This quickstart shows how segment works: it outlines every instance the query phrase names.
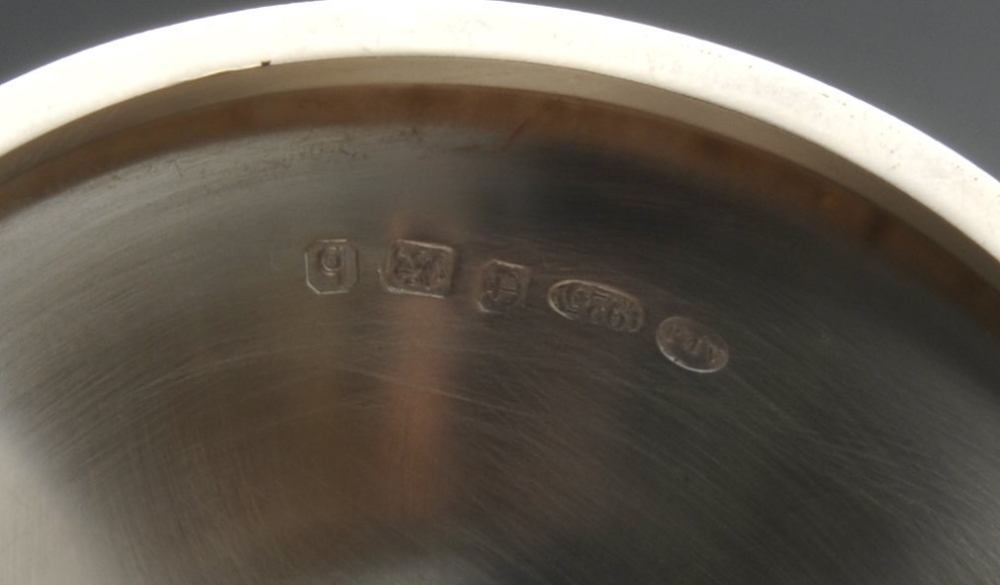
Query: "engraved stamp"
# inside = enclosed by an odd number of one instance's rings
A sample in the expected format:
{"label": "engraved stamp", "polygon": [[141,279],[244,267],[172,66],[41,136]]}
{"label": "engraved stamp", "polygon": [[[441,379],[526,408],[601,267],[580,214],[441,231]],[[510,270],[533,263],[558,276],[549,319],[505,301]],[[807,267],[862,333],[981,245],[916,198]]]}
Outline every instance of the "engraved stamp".
{"label": "engraved stamp", "polygon": [[338,294],[347,293],[357,281],[357,249],[345,240],[321,240],[315,242],[308,247],[305,254],[307,281],[308,286],[317,294]]}
{"label": "engraved stamp", "polygon": [[480,310],[489,313],[504,313],[519,305],[523,305],[530,280],[530,270],[524,266],[504,262],[497,260],[491,260],[481,269],[480,286],[477,303]]}
{"label": "engraved stamp", "polygon": [[391,292],[443,298],[450,293],[454,271],[456,253],[452,247],[406,240],[397,240],[391,247],[383,273],[384,286]]}
{"label": "engraved stamp", "polygon": [[729,358],[729,346],[723,337],[708,327],[692,319],[680,315],[664,320],[657,329],[656,336],[657,345],[665,357],[675,364],[687,370],[702,373],[713,373],[721,370],[727,365]]}
{"label": "engraved stamp", "polygon": [[557,313],[570,320],[584,322],[622,332],[635,332],[642,328],[644,321],[644,310],[639,300],[625,292],[608,286],[592,282],[577,280],[567,280],[555,284],[549,289],[548,300],[550,307]]}

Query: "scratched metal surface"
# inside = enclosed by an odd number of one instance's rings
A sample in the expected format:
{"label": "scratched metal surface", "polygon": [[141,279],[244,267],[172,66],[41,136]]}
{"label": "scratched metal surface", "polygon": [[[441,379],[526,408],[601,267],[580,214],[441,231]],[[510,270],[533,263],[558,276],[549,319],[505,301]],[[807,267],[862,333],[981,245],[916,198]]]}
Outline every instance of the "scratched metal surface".
{"label": "scratched metal surface", "polygon": [[[585,130],[602,119],[632,139],[657,124],[614,109],[535,97],[458,95],[443,116],[427,114],[425,95],[393,90],[379,98],[310,97],[240,109],[245,128],[185,142],[158,139],[163,124],[114,138],[0,186],[6,201],[0,234],[0,493],[0,582],[96,585],[500,583],[875,584],[995,583],[1000,577],[1000,367],[996,337],[951,303],[842,233],[718,183],[678,152],[733,153],[717,174],[742,177],[740,148],[670,124],[644,137],[657,148],[631,151]],[[515,124],[525,100],[559,113],[537,132]],[[319,123],[314,110],[351,112],[361,102],[376,114]],[[293,112],[255,127],[269,108]],[[798,186],[788,168],[771,179]],[[198,125],[197,116],[168,126]]]}

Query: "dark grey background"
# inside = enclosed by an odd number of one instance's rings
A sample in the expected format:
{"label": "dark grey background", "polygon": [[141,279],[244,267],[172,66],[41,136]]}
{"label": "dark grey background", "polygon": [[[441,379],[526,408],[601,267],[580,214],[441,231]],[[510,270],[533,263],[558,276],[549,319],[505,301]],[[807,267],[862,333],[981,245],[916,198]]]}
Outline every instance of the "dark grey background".
{"label": "dark grey background", "polygon": [[[763,57],[818,78],[896,115],[946,143],[995,175],[1000,175],[1000,25],[1000,0],[849,0],[827,1],[793,0],[553,0],[547,4],[616,16],[698,36]],[[64,55],[121,36],[198,17],[275,3],[259,0],[0,0],[0,55],[0,80],[6,80]]]}

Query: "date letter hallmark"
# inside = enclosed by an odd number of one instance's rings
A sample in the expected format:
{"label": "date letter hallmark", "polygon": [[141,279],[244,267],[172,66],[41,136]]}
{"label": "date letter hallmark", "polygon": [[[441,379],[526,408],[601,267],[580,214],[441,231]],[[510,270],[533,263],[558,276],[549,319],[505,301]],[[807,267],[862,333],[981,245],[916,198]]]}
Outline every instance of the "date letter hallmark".
{"label": "date letter hallmark", "polygon": [[492,260],[483,267],[481,271],[480,286],[477,305],[480,310],[487,313],[504,313],[524,303],[530,279],[530,270],[524,266],[504,262],[497,260]]}
{"label": "date letter hallmark", "polygon": [[357,281],[357,249],[345,240],[321,240],[315,242],[308,247],[305,254],[307,277],[307,283],[314,292],[321,295],[347,293]]}
{"label": "date letter hallmark", "polygon": [[729,348],[727,342],[717,333],[703,324],[683,316],[675,316],[664,320],[659,326],[656,333],[657,345],[665,357],[675,364],[690,371],[702,373],[713,373],[721,370],[727,365],[729,358]]}
{"label": "date letter hallmark", "polygon": [[644,310],[640,301],[631,295],[611,287],[596,283],[577,280],[568,280],[557,283],[549,289],[548,298],[549,305],[555,312],[572,321],[580,321],[604,327],[619,332],[635,332],[642,328],[644,321]]}
{"label": "date letter hallmark", "polygon": [[384,284],[387,290],[394,293],[444,298],[448,295],[451,289],[456,257],[454,249],[446,246],[399,239],[391,246],[383,274]]}

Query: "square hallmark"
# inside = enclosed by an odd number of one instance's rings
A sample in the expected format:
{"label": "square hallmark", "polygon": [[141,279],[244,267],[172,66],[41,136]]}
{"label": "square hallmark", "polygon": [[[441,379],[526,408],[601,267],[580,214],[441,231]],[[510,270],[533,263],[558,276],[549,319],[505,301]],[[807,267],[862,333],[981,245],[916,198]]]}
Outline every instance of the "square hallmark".
{"label": "square hallmark", "polygon": [[388,291],[400,294],[409,294],[442,298],[450,293],[454,274],[456,254],[454,249],[447,246],[407,240],[396,240],[390,249],[383,274],[384,285]]}
{"label": "square hallmark", "polygon": [[524,303],[530,279],[530,271],[527,267],[496,260],[492,260],[482,268],[480,275],[478,302],[479,309],[488,313],[504,313]]}

